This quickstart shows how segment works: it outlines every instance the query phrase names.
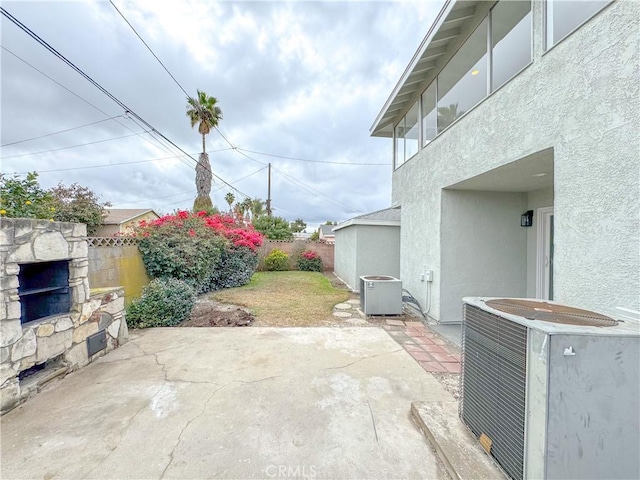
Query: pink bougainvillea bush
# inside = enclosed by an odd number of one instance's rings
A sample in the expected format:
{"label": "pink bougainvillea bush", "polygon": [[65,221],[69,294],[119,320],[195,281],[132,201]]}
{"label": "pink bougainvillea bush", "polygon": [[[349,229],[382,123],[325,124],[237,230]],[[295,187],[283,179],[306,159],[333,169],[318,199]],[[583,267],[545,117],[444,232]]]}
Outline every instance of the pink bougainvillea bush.
{"label": "pink bougainvillea bush", "polygon": [[141,221],[134,234],[139,240],[139,246],[148,275],[152,278],[175,278],[186,281],[199,293],[247,284],[257,266],[257,250],[263,241],[263,236],[250,225],[239,224],[232,216],[216,214],[210,215],[205,212],[192,213],[187,211],[179,211],[152,221]]}
{"label": "pink bougainvillea bush", "polygon": [[323,270],[322,260],[320,256],[317,252],[310,250],[306,250],[300,254],[297,260],[297,264],[298,270],[305,271],[311,271],[322,272]]}

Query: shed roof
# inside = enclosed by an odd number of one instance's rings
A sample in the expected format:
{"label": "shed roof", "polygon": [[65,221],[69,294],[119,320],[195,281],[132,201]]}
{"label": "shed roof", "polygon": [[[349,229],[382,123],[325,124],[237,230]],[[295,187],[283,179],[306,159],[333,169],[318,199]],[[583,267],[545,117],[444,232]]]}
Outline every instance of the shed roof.
{"label": "shed roof", "polygon": [[353,218],[333,227],[335,231],[354,225],[386,226],[393,226],[400,227],[401,211],[400,207],[392,207],[390,208],[384,209],[358,216]]}
{"label": "shed roof", "polygon": [[151,212],[158,217],[157,213],[151,209],[107,209],[107,215],[103,222],[104,225],[119,225],[127,222],[145,214]]}

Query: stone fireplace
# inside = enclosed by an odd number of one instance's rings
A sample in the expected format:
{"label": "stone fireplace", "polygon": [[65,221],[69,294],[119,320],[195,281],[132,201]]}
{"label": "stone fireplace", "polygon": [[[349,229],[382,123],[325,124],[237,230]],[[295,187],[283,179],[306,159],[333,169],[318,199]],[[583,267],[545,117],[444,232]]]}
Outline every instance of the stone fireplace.
{"label": "stone fireplace", "polygon": [[0,226],[1,289],[0,298],[0,391],[2,412],[8,411],[33,392],[45,381],[83,366],[126,341],[127,331],[124,315],[124,293],[119,287],[90,291],[88,277],[88,248],[85,225],[42,220],[2,218]]}

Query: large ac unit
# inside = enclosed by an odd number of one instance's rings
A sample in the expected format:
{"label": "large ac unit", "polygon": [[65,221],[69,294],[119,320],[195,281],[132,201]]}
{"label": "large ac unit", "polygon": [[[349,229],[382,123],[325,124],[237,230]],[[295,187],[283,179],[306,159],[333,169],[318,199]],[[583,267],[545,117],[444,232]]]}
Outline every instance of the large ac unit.
{"label": "large ac unit", "polygon": [[528,299],[465,298],[462,330],[463,350],[460,417],[509,476],[515,479],[541,479],[640,478],[640,397],[640,327],[637,323],[617,321],[599,314],[554,303]]}
{"label": "large ac unit", "polygon": [[360,300],[361,308],[365,315],[398,315],[402,314],[402,284],[401,280],[390,276],[372,275],[360,276]]}

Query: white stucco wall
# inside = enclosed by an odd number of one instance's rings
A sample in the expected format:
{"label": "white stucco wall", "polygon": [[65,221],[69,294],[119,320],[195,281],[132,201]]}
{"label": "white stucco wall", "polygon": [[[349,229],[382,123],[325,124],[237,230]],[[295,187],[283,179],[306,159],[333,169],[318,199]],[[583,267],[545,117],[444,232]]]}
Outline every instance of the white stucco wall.
{"label": "white stucco wall", "polygon": [[398,278],[400,274],[400,227],[390,226],[377,226],[357,225],[358,242],[356,279],[363,275],[388,275]]}
{"label": "white stucco wall", "polygon": [[356,256],[357,238],[356,226],[352,225],[335,231],[334,269],[334,273],[341,279],[353,290],[357,288],[356,275],[357,254]]}
{"label": "white stucco wall", "polygon": [[359,291],[359,277],[363,275],[386,275],[400,277],[400,226],[355,224],[336,230],[335,264],[334,269],[336,275],[348,284],[353,291]]}
{"label": "white stucco wall", "polygon": [[419,275],[425,267],[435,270],[430,316],[439,320],[444,307],[440,305],[442,281],[463,277],[465,268],[454,264],[444,279],[441,270],[442,248],[448,248],[441,241],[442,208],[441,189],[548,148],[554,149],[555,259],[555,297],[557,301],[611,313],[617,305],[640,310],[640,262],[639,181],[640,123],[638,67],[640,2],[624,1],[611,4],[570,36],[546,53],[542,52],[542,2],[534,2],[534,58],[533,63],[393,173],[393,204],[402,207],[401,256],[401,277],[406,287],[416,295],[426,295],[426,288]]}
{"label": "white stucco wall", "polygon": [[442,195],[441,276],[440,305],[440,323],[460,322],[462,314],[462,297],[469,296],[523,297],[526,293],[527,229],[520,226],[520,216],[526,205],[526,195],[521,193],[486,192],[451,190],[443,190]]}

